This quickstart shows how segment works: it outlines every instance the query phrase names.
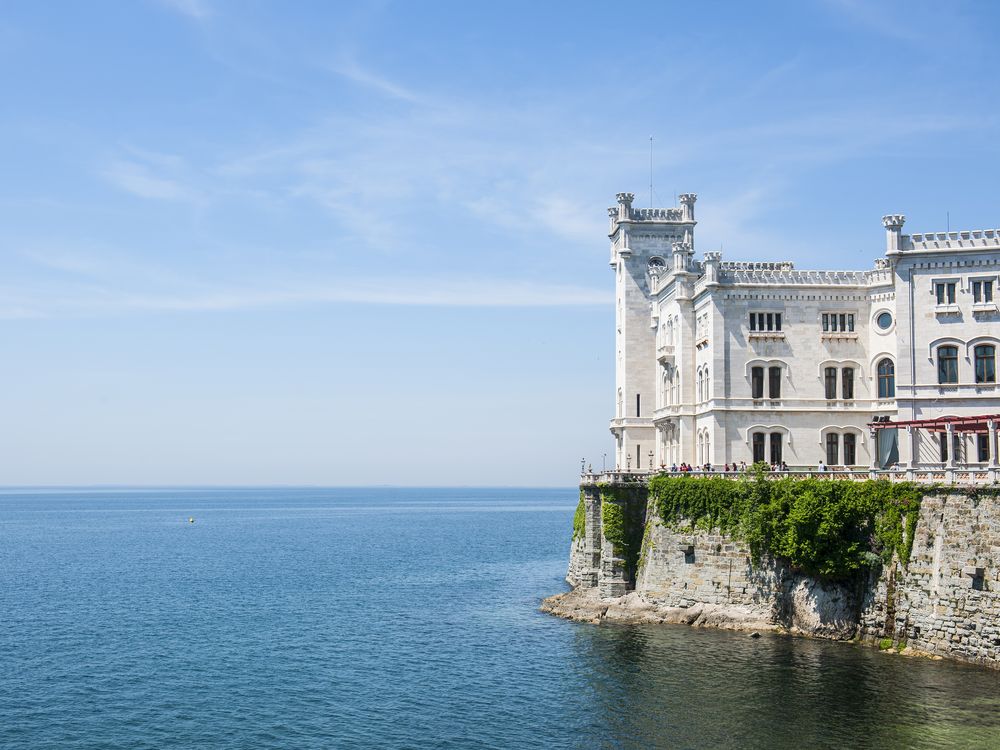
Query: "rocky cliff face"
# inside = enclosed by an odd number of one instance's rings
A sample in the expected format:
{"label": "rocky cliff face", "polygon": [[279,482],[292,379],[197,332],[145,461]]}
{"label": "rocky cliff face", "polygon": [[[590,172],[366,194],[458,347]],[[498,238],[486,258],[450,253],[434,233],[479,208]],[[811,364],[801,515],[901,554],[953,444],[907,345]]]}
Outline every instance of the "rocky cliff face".
{"label": "rocky cliff face", "polygon": [[[572,541],[568,579],[574,590],[545,600],[543,609],[559,616],[594,622],[670,622],[754,631],[778,630],[824,638],[890,640],[898,648],[1000,667],[1000,504],[995,492],[960,490],[930,493],[922,500],[913,550],[905,566],[897,561],[851,583],[826,582],[794,571],[778,559],[755,559],[746,545],[718,532],[663,524],[644,494],[632,487],[624,500],[610,500],[646,523],[640,540],[629,540],[620,527],[606,529],[605,516],[619,520],[622,515],[604,506],[597,486],[583,486],[586,531]],[[638,559],[630,562],[627,543],[639,546]]]}

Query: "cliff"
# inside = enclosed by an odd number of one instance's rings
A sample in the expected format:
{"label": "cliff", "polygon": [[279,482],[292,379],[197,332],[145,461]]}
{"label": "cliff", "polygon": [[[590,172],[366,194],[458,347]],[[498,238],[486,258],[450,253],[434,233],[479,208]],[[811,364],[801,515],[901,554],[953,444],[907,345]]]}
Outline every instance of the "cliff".
{"label": "cliff", "polygon": [[[567,575],[572,591],[544,600],[542,609],[562,617],[593,622],[666,622],[755,631],[773,630],[833,639],[860,638],[903,650],[1000,667],[1000,504],[997,489],[928,487],[921,491],[911,513],[896,514],[861,527],[877,554],[849,545],[851,554],[832,575],[819,574],[800,558],[793,561],[750,544],[728,523],[707,524],[703,518],[663,517],[664,503],[656,501],[644,481],[582,485]],[[874,525],[882,539],[895,539],[895,548],[875,540]],[[793,529],[806,549],[812,540],[802,538],[801,529]],[[821,525],[813,529],[817,536],[830,532]],[[690,478],[687,482],[727,481]],[[851,559],[865,563],[852,570]]]}

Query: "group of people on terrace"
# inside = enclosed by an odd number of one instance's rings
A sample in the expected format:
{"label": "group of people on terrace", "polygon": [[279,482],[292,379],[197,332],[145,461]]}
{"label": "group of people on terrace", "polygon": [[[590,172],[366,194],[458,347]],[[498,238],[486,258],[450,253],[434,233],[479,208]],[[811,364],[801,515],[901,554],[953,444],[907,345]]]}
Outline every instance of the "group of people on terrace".
{"label": "group of people on terrace", "polygon": [[[720,471],[709,462],[699,467],[693,466],[687,463],[683,462],[679,464],[672,464],[669,468],[663,463],[660,467],[661,471],[675,473],[685,473],[695,471],[699,471],[705,473],[712,473]],[[726,463],[721,470],[724,473],[730,473],[747,472],[749,468],[744,460],[738,463]],[[785,472],[789,471],[787,463],[783,461],[780,464],[776,463],[770,465],[769,470],[773,472]],[[825,467],[821,462],[819,471],[826,471]]]}

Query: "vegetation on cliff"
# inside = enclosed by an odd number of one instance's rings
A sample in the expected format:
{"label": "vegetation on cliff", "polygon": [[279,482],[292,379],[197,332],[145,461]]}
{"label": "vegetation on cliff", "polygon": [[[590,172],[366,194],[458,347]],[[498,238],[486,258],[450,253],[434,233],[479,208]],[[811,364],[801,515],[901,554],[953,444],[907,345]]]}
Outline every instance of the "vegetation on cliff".
{"label": "vegetation on cliff", "polygon": [[601,504],[603,535],[613,546],[615,556],[624,559],[628,578],[634,580],[638,565],[644,531],[646,486],[635,486],[601,484],[599,487]]}
{"label": "vegetation on cliff", "polygon": [[649,481],[649,492],[660,521],[671,526],[688,522],[701,529],[717,528],[736,539],[745,541],[755,555],[785,559],[795,568],[812,575],[827,578],[846,578],[880,561],[888,563],[895,553],[905,567],[910,555],[921,498],[928,488],[909,483],[894,483],[886,480],[848,481],[814,478],[768,478],[760,471],[745,478],[656,476]]}
{"label": "vegetation on cliff", "polygon": [[586,531],[586,514],[585,507],[584,492],[581,490],[578,504],[574,514],[573,525],[573,534],[572,538],[574,541],[579,538],[584,538]]}

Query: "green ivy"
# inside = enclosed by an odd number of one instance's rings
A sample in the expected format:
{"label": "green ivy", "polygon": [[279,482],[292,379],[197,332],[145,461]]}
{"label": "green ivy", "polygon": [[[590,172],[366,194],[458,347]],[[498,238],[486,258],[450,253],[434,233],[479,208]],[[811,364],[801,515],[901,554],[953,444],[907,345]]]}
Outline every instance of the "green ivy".
{"label": "green ivy", "polygon": [[630,486],[599,484],[601,505],[603,536],[612,544],[615,556],[623,558],[628,577],[634,579],[638,566],[639,557],[641,552],[645,521],[644,515],[648,488],[642,485]]}
{"label": "green ivy", "polygon": [[835,579],[848,577],[879,562],[889,563],[895,553],[905,567],[911,553],[921,498],[928,488],[909,483],[893,483],[886,480],[848,481],[814,478],[766,478],[762,470],[740,479],[661,476],[650,479],[650,492],[661,521],[671,526],[686,522],[703,529],[717,528],[735,538],[745,541],[756,556],[768,555],[787,560],[794,568],[815,576]]}
{"label": "green ivy", "polygon": [[584,537],[586,532],[586,513],[584,497],[584,492],[581,490],[578,504],[574,515],[573,524],[573,540]]}

